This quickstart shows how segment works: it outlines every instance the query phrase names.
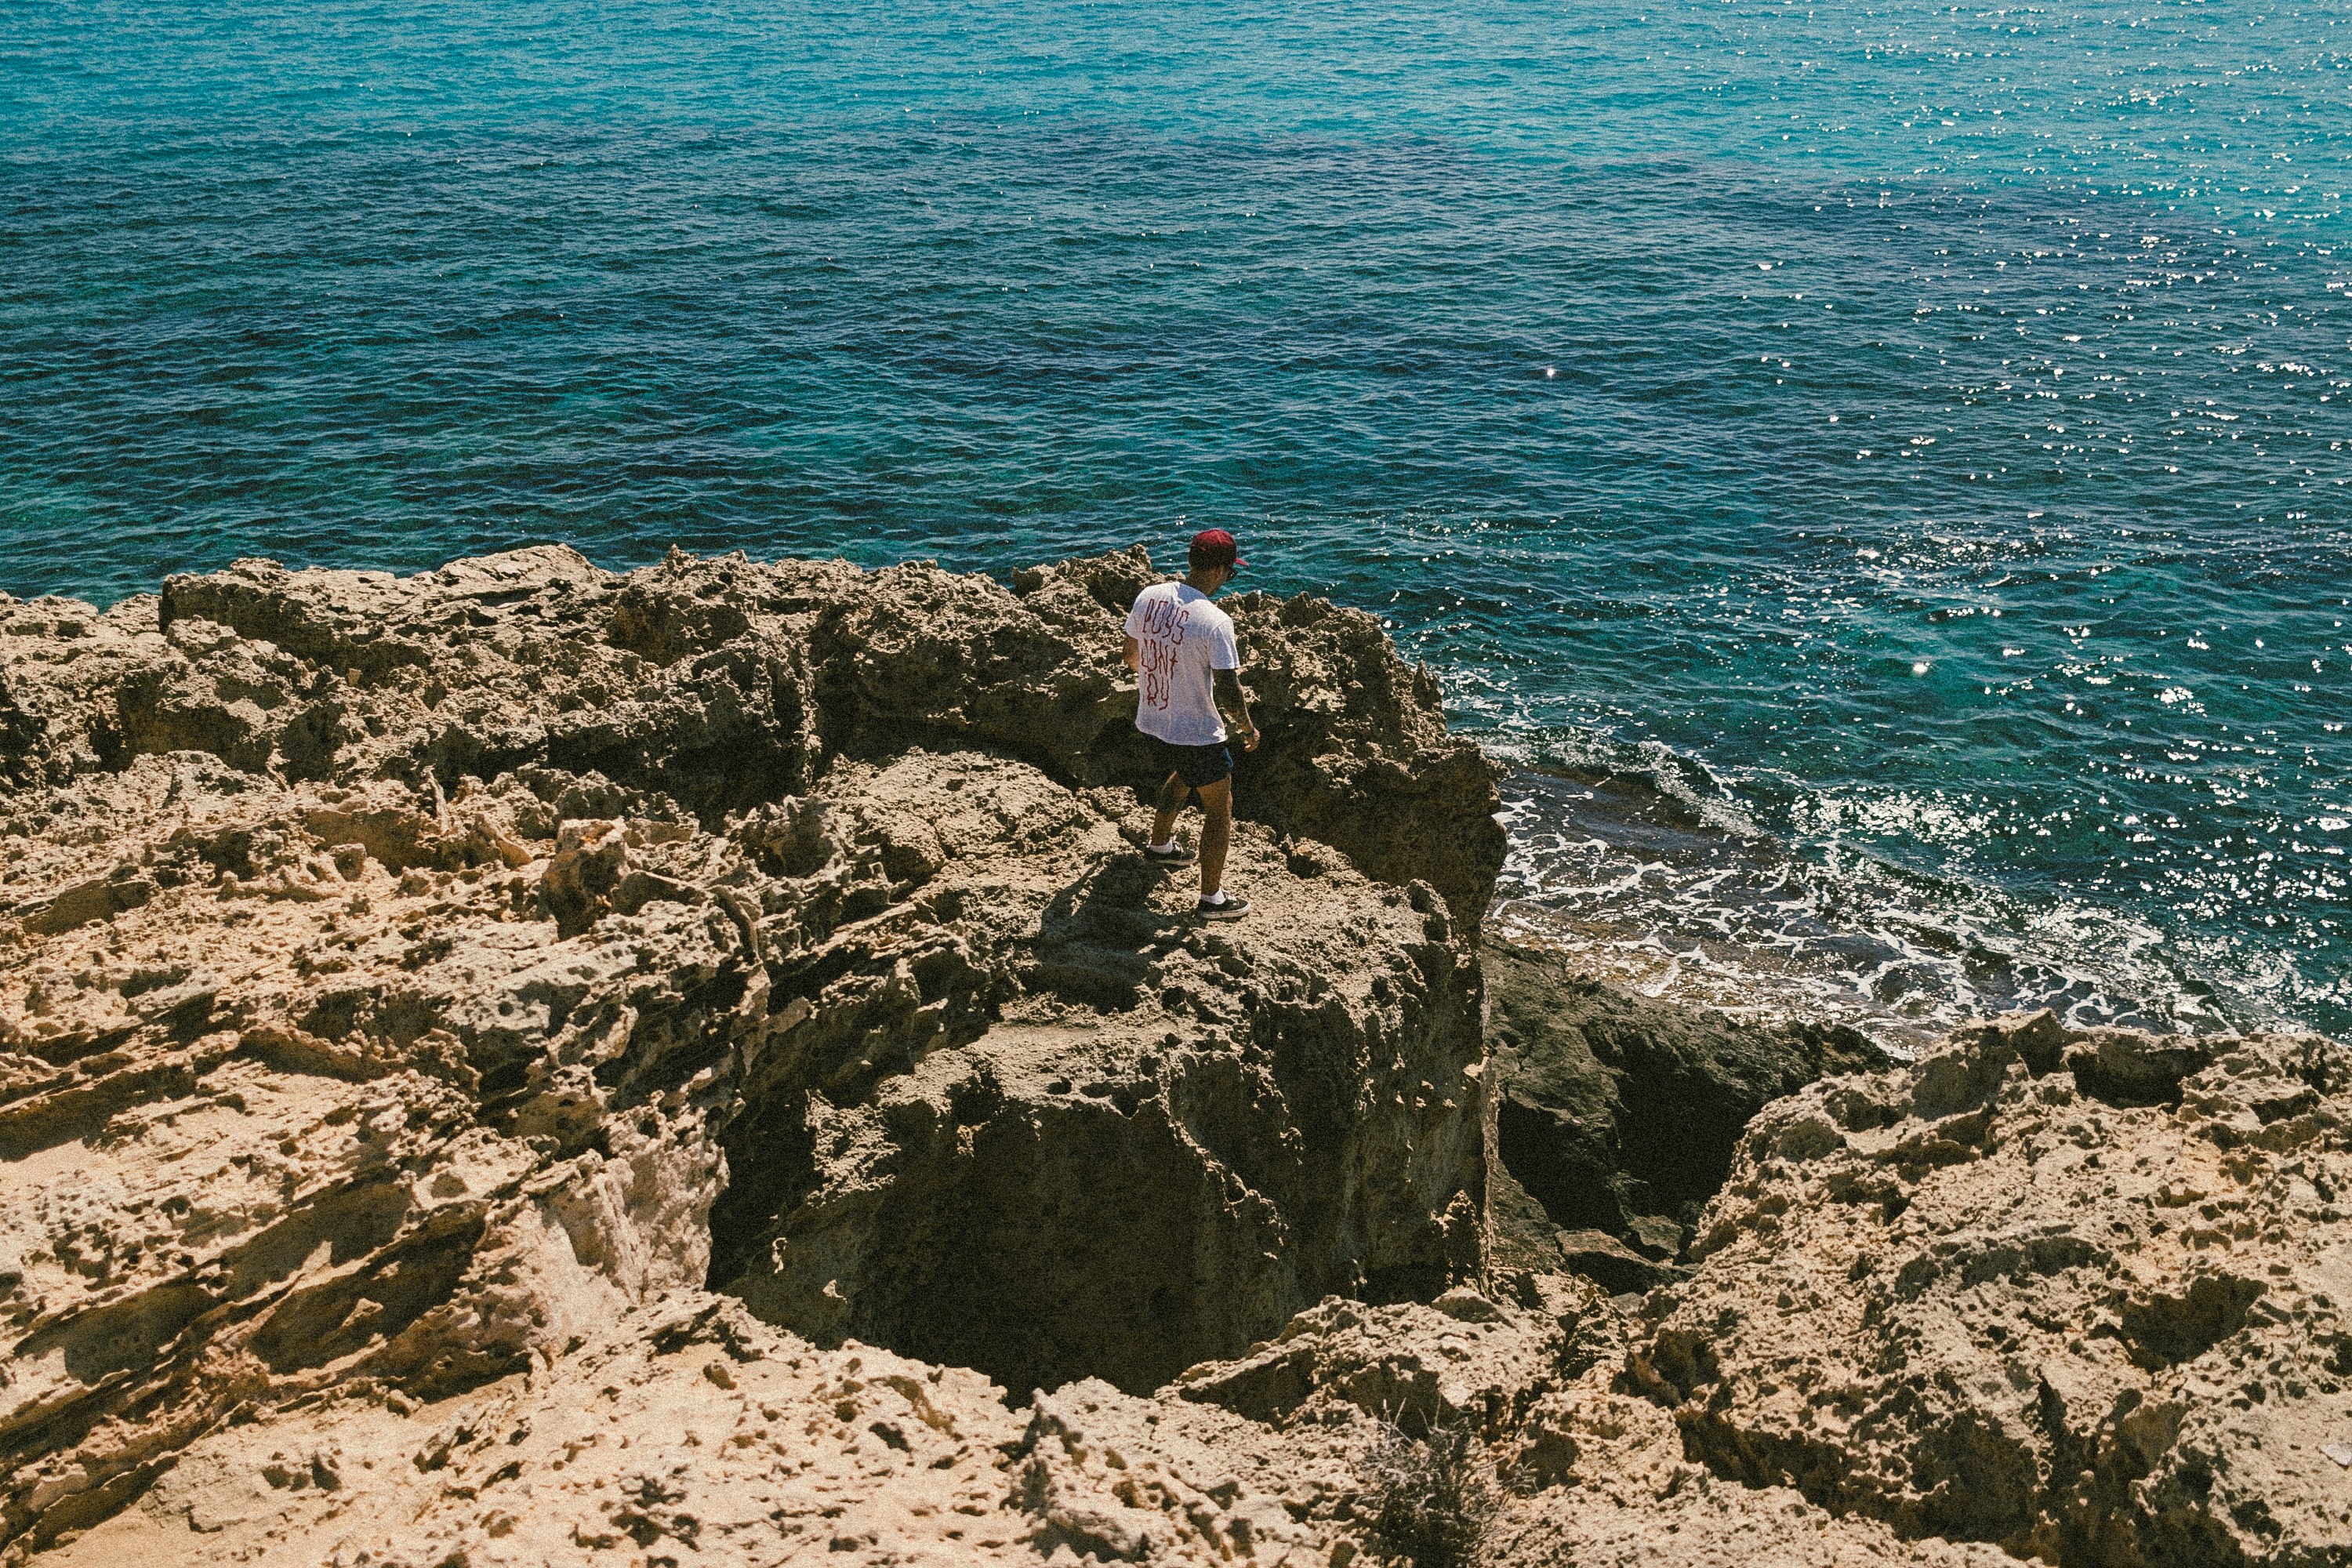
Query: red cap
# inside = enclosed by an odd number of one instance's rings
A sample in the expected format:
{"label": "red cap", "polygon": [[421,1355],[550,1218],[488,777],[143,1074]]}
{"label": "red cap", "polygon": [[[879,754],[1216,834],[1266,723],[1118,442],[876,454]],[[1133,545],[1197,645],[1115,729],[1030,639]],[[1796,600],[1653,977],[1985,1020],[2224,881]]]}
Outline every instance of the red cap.
{"label": "red cap", "polygon": [[1237,542],[1230,532],[1222,529],[1209,529],[1197,533],[1191,542],[1189,554],[1192,563],[1203,567],[1228,566],[1238,568],[1246,564],[1239,556]]}

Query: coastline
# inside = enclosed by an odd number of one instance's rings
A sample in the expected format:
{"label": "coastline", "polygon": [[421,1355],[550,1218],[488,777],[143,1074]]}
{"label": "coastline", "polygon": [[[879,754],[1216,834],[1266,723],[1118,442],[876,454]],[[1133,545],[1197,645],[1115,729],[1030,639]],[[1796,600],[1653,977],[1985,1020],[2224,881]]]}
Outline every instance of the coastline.
{"label": "coastline", "polygon": [[[1897,1057],[1911,1054],[1969,1018],[2049,1005],[2071,1027],[2118,1026],[2215,1034],[2326,1028],[2333,994],[2311,994],[2273,953],[2185,947],[2144,915],[2114,901],[2040,889],[2022,893],[1870,837],[1766,826],[1749,786],[1717,777],[1705,762],[1651,741],[1630,747],[1594,734],[1541,747],[1456,721],[1455,731],[1485,752],[1501,786],[1508,848],[1487,919],[1514,938],[1562,952],[1580,970],[1656,1000],[1677,1000],[1758,1023],[1820,1022],[1858,1028]],[[97,614],[137,613],[158,595],[131,595]],[[1836,818],[1835,803],[1816,804],[1815,815]]]}
{"label": "coastline", "polygon": [[1004,584],[933,569],[685,557],[619,574],[549,547],[394,577],[244,563],[100,612],[58,601],[5,607],[8,923],[0,928],[0,1178],[7,1182],[9,1561],[501,1563],[689,1550],[709,1562],[1105,1559],[1334,1563],[1400,1549],[1396,1466],[1459,1440],[1495,1562],[2003,1560],[2294,1563],[2347,1544],[2321,1438],[2345,1418],[2341,1272],[2352,1089],[2340,1050],[2308,1037],[2152,1035],[2025,1013],[1948,1032],[1892,1062],[1851,1027],[1728,1016],[1599,984],[1480,924],[1507,854],[1493,771],[1370,616],[1309,598],[1235,600],[1273,756],[1243,788],[1235,864],[1260,913],[1212,930],[1137,852],[1146,816],[1117,665],[1117,614],[1150,571],[1140,550],[1031,569]]}
{"label": "coastline", "polygon": [[1857,1028],[1896,1055],[1910,1055],[1970,1018],[2049,1006],[2072,1028],[2119,1026],[2215,1036],[2305,1026],[2250,977],[2220,975],[2168,949],[2154,928],[2124,911],[2088,902],[2027,898],[1896,863],[1864,846],[1796,844],[1762,829],[1728,800],[1688,797],[1651,774],[1497,763],[1511,844],[1488,921],[1515,938],[1563,952],[1580,969],[1655,999],[1675,999],[1757,1022],[1823,1022]]}

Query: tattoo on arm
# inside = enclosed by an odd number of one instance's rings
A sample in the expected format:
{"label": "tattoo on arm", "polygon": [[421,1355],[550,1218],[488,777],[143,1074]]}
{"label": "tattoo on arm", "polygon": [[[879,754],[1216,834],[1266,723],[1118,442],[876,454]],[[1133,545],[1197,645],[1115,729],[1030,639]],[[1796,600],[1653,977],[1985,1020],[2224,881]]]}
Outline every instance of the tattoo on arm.
{"label": "tattoo on arm", "polygon": [[1255,727],[1236,670],[1219,669],[1213,672],[1215,698],[1221,709],[1238,713],[1242,729],[1245,731],[1254,731]]}

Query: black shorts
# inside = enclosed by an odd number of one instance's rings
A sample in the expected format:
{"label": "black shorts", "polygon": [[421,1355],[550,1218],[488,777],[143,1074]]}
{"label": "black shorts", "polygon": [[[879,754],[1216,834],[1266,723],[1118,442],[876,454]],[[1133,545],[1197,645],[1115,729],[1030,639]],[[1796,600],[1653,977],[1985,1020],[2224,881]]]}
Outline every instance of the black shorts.
{"label": "black shorts", "polygon": [[1228,747],[1222,742],[1203,745],[1177,745],[1146,733],[1145,738],[1153,750],[1157,766],[1164,772],[1174,772],[1188,787],[1197,788],[1230,778],[1234,765]]}

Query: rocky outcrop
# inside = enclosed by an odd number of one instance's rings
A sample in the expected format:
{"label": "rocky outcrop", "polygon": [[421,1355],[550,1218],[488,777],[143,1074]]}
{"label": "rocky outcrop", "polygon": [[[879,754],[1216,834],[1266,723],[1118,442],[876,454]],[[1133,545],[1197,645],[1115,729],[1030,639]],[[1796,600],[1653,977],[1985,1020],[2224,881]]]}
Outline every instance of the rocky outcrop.
{"label": "rocky outcrop", "polygon": [[[730,813],[803,791],[831,758],[980,747],[1028,762],[1073,788],[1134,784],[1149,771],[1119,653],[1119,623],[1132,593],[1154,576],[1142,550],[1017,574],[1020,590],[918,563],[866,573],[842,563],[672,559],[623,577],[601,572],[568,548],[541,547],[455,563],[415,579],[244,562],[224,573],[169,579],[160,600],[135,597],[104,613],[58,599],[0,607],[0,723],[13,738],[10,770],[24,782],[57,784],[121,769],[137,755],[191,750],[287,783],[390,779],[428,792],[537,766],[674,799],[712,829]],[[1276,832],[1328,844],[1377,880],[1430,882],[1465,927],[1481,918],[1503,850],[1492,777],[1475,746],[1446,736],[1431,678],[1404,665],[1373,617],[1319,601],[1247,595],[1233,602],[1265,743],[1240,775],[1240,812]]]}
{"label": "rocky outcrop", "polygon": [[[1258,699],[1269,752],[1295,743],[1322,762],[1255,782],[1232,871],[1261,911],[1236,927],[1202,927],[1187,887],[1146,861],[1115,612],[1140,552],[1023,575],[1024,592],[929,569],[685,559],[615,577],[555,548],[457,563],[415,580],[245,564],[101,613],[54,601],[5,607],[0,645],[13,737],[0,945],[0,1288],[16,1343],[0,1394],[0,1536],[38,1546],[114,1516],[209,1433],[310,1404],[439,1402],[560,1365],[650,1303],[736,1300],[809,1348],[876,1343],[1027,1390],[1078,1384],[1141,1395],[1199,1359],[1237,1354],[1320,1296],[1431,1297],[1477,1271],[1483,1195],[1479,975],[1448,898],[1475,907],[1495,874],[1491,784],[1366,616],[1311,605],[1246,605],[1244,647],[1276,679]],[[1421,844],[1392,833],[1401,790],[1442,827]]]}
{"label": "rocky outcrop", "polygon": [[2068,1031],[2045,1013],[1965,1031],[1908,1068],[1823,1081],[1770,1107],[1743,1136],[1728,1185],[1706,1211],[1692,1279],[1649,1300],[1648,1344],[1631,1362],[1627,1383],[1673,1410],[1690,1456],[1727,1480],[1790,1486],[1835,1513],[1881,1520],[1902,1535],[1980,1541],[2060,1564],[2306,1564],[2352,1557],[2346,1476],[2352,1464],[2352,1228],[2338,1200],[2352,1173],[2352,1070],[2341,1047],[2305,1037],[2196,1041],[2117,1030]]}
{"label": "rocky outcrop", "polygon": [[1725,1180],[1744,1127],[1764,1105],[1824,1076],[1884,1064],[1885,1057],[1863,1036],[1843,1027],[1738,1023],[1715,1012],[1649,1001],[1605,982],[1573,976],[1561,956],[1488,937],[1483,950],[1491,1013],[1489,1030],[1500,1176],[1493,1194],[1500,1263],[1539,1270],[1565,1266],[1623,1292],[1666,1283],[1702,1208]]}
{"label": "rocky outcrop", "polygon": [[2064,1567],[2323,1564],[2352,1560],[2352,1397],[2344,1315],[2352,1248],[2339,1192],[2352,1172],[2352,1060],[2338,1045],[2299,1036],[2210,1039],[2064,1028],[2047,1012],[1965,1028],[1911,1064],[1826,1078],[1762,1109],[1735,1144],[1727,1182],[1699,1215],[1687,1273],[1581,1337],[1622,1340],[1576,1380],[1538,1390],[1492,1451],[1499,1475],[1518,1484],[1488,1543],[1493,1562],[1515,1563],[2043,1562]]}
{"label": "rocky outcrop", "polygon": [[[426,1404],[362,1388],[205,1433],[133,1502],[37,1559],[44,1568],[100,1568],[129,1561],[293,1568],[326,1563],[387,1568],[675,1561],[712,1564],[1131,1562],[1203,1567],[1242,1563],[1314,1568],[1379,1561],[1369,1456],[1400,1440],[1387,1415],[1465,1424],[1497,1475],[1489,1561],[1506,1563],[1732,1563],[1985,1568],[2009,1560],[1991,1548],[1902,1539],[1869,1519],[1837,1519],[1788,1489],[1727,1485],[1682,1456],[1672,1418],[1645,1399],[1612,1391],[1610,1365],[1570,1374],[1579,1310],[1566,1298],[1527,1310],[1458,1290],[1428,1306],[1323,1303],[1238,1365],[1213,1367],[1155,1397],[1134,1397],[1091,1379],[1013,1403],[978,1375],[856,1345],[824,1352],[769,1327],[723,1298],[656,1304],[623,1315],[552,1366]],[[1280,1408],[1237,1415],[1224,1401],[1255,1402],[1276,1361],[1299,1369]]]}
{"label": "rocky outcrop", "polygon": [[1245,836],[1234,868],[1259,911],[1241,925],[1203,927],[1191,917],[1194,885],[1162,875],[1136,851],[1144,823],[1130,804],[1122,820],[1019,763],[913,753],[883,768],[841,765],[804,806],[740,824],[737,837],[786,865],[816,813],[834,844],[810,884],[850,871],[918,886],[884,911],[831,927],[808,910],[781,910],[759,924],[772,984],[796,1002],[743,1052],[737,1108],[719,1131],[732,1177],[714,1219],[717,1282],[772,1318],[829,1342],[846,1335],[984,1371],[1022,1390],[1092,1375],[1145,1393],[1196,1361],[1233,1352],[1330,1290],[1381,1299],[1433,1294],[1477,1268],[1479,1006],[1475,972],[1431,889],[1381,889],[1321,848]]}
{"label": "rocky outcrop", "polygon": [[1748,1028],[1573,981],[1549,957],[1472,940],[1499,854],[1491,782],[1369,618],[1306,600],[1236,602],[1269,741],[1243,778],[1234,876],[1259,910],[1232,927],[1192,921],[1190,887],[1139,855],[1149,776],[1126,720],[1116,614],[1150,569],[1139,552],[988,579],[681,557],[623,576],[540,549],[403,579],[247,564],[114,607],[0,604],[0,1551],[7,1563],[398,1565],[1061,1562],[1347,1564],[1474,1542],[1486,1564],[2292,1565],[2351,1561],[2350,1071],[2327,1042],[2067,1031],[2046,1014],[1971,1027],[1904,1066],[1838,1031]]}
{"label": "rocky outcrop", "polygon": [[1931,1539],[1906,1541],[1878,1520],[1836,1515],[1785,1485],[1727,1482],[1688,1457],[1673,1415],[1623,1386],[1627,1326],[1588,1284],[1558,1275],[1522,1279],[1525,1300],[1454,1290],[1430,1303],[1372,1308],[1335,1300],[1307,1311],[1244,1359],[1195,1368],[1160,1396],[1240,1414],[1264,1424],[1263,1451],[1298,1458],[1339,1454],[1342,1492],[1301,1512],[1338,1539],[1337,1563],[1360,1542],[1380,1547],[1380,1457],[1421,1436],[1466,1437],[1480,1458],[1484,1498],[1457,1503],[1486,1519],[1475,1561],[1506,1568],[1766,1564],[1769,1568],[1872,1568],[1894,1563],[1946,1568],[1990,1568],[2011,1560],[1993,1547]]}
{"label": "rocky outcrop", "polygon": [[866,1346],[823,1352],[776,1331],[721,1297],[698,1305],[662,1303],[618,1317],[587,1344],[542,1371],[422,1405],[393,1394],[328,1398],[300,1415],[222,1427],[196,1441],[136,1503],[39,1560],[46,1568],[101,1568],[133,1561],[303,1568],[322,1563],[419,1568],[449,1564],[880,1563],[934,1565],[1036,1562],[1057,1552],[1181,1564],[1324,1563],[1345,1531],[1332,1521],[1350,1475],[1343,1454],[1299,1447],[1269,1457],[1255,1425],[1217,1410],[1135,1398],[1089,1381],[1008,1407],[1003,1391],[973,1373],[926,1364]]}

